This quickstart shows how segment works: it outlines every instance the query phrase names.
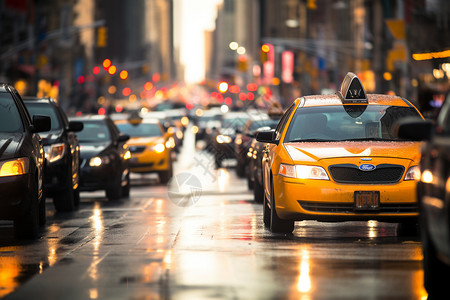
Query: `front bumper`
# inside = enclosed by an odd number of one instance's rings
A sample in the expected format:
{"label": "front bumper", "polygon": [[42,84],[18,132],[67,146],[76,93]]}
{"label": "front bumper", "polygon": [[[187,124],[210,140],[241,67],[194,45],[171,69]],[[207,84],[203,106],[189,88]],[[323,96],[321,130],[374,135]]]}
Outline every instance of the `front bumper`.
{"label": "front bumper", "polygon": [[[301,220],[310,219],[324,221],[344,221],[361,220],[396,221],[417,220],[418,216],[418,208],[416,194],[416,181],[401,181],[397,183],[389,184],[340,184],[330,180],[306,180],[287,178],[279,175],[274,177],[274,190],[276,211],[280,218],[284,219]],[[380,204],[379,209],[375,210],[359,211],[354,209],[354,191],[379,191],[380,195]]]}
{"label": "front bumper", "polygon": [[71,174],[68,169],[72,167],[67,161],[62,160],[52,163],[47,163],[45,171],[44,183],[44,187],[47,196],[51,197],[57,192],[63,190],[67,186],[67,182],[73,179],[68,175]]}

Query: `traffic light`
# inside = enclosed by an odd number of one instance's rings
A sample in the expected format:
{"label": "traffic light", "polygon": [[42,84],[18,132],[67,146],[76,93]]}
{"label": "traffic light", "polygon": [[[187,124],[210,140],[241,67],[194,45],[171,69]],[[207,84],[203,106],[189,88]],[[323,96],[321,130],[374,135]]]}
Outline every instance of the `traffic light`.
{"label": "traffic light", "polygon": [[264,62],[268,61],[268,54],[270,51],[270,46],[266,44],[263,44],[261,47],[260,57],[261,63],[266,63]]}
{"label": "traffic light", "polygon": [[242,72],[246,72],[248,68],[248,60],[246,56],[242,55],[241,54],[238,58],[238,70]]}
{"label": "traffic light", "polygon": [[97,47],[101,47],[102,48],[107,46],[107,27],[103,26],[102,26],[98,28],[97,33]]}
{"label": "traffic light", "polygon": [[316,0],[307,0],[307,8],[311,10],[316,10],[317,8]]}

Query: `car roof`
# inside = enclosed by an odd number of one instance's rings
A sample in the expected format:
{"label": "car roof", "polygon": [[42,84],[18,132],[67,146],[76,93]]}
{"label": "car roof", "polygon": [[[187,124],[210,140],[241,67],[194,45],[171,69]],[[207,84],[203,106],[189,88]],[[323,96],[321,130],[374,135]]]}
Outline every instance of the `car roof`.
{"label": "car roof", "polygon": [[[154,124],[158,124],[161,122],[158,119],[154,118],[142,118],[140,122],[139,123]],[[126,119],[122,119],[118,120],[115,120],[114,123],[117,124],[121,124],[130,123],[130,120]]]}
{"label": "car roof", "polygon": [[49,97],[43,98],[39,97],[25,96],[21,98],[26,102],[41,103],[47,103],[45,104],[51,103],[55,103],[57,102],[53,99]]}
{"label": "car roof", "polygon": [[108,119],[109,119],[109,117],[105,115],[85,115],[81,116],[78,116],[70,117],[70,120],[81,121],[102,121]]}
{"label": "car roof", "polygon": [[[296,102],[304,101],[303,107],[331,106],[352,105],[356,105],[353,103],[344,104],[338,94],[332,95],[316,95],[304,96],[301,98],[297,98]],[[364,105],[380,105],[403,106],[407,107],[411,105],[404,99],[398,96],[378,94],[367,94],[367,103],[364,103]],[[360,105],[362,104],[355,104]]]}

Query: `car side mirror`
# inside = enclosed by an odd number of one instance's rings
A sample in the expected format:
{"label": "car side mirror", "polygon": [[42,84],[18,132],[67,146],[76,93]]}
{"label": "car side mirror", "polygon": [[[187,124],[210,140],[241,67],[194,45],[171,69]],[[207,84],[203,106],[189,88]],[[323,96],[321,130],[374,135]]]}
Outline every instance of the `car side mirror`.
{"label": "car side mirror", "polygon": [[83,130],[84,126],[85,125],[81,122],[77,121],[69,121],[68,131],[77,132],[79,132]]}
{"label": "car side mirror", "polygon": [[434,125],[433,121],[428,120],[424,120],[419,118],[413,117],[407,117],[398,121],[394,126],[394,135],[402,139],[417,141],[422,141],[430,139],[432,134],[432,129]]}
{"label": "car side mirror", "polygon": [[120,143],[128,141],[130,138],[130,136],[126,134],[120,134],[117,139],[117,142]]}
{"label": "car side mirror", "polygon": [[37,115],[33,115],[33,118],[31,130],[33,132],[41,132],[50,131],[51,129],[51,118],[47,116]]}
{"label": "car side mirror", "polygon": [[257,141],[267,143],[272,143],[277,144],[276,140],[275,139],[276,136],[275,131],[271,130],[269,131],[259,131],[256,136]]}

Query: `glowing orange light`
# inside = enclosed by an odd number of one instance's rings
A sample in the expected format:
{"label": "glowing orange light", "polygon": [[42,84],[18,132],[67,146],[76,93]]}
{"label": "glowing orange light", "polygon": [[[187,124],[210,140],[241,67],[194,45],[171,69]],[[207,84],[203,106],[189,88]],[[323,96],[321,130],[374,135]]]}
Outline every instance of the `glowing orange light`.
{"label": "glowing orange light", "polygon": [[245,101],[247,99],[247,95],[245,93],[241,93],[239,94],[239,98],[241,101]]}
{"label": "glowing orange light", "polygon": [[227,105],[231,105],[232,103],[232,99],[229,97],[227,97],[224,99],[224,103]]}
{"label": "glowing orange light", "polygon": [[109,59],[105,59],[102,64],[103,67],[106,71],[111,65],[111,60]]}
{"label": "glowing orange light", "polygon": [[158,82],[160,79],[160,74],[159,73],[155,73],[154,75],[153,73],[152,80],[154,82]]}
{"label": "glowing orange light", "polygon": [[261,51],[267,53],[271,50],[270,49],[269,45],[265,44],[264,43],[261,47]]}
{"label": "glowing orange light", "polygon": [[150,82],[146,82],[144,85],[144,89],[145,91],[149,91],[153,88],[153,84]]}
{"label": "glowing orange light", "polygon": [[108,68],[108,72],[110,75],[114,75],[116,73],[117,69],[117,67],[113,65],[112,65]]}
{"label": "glowing orange light", "polygon": [[128,72],[126,70],[122,70],[119,74],[119,77],[124,80],[128,78]]}
{"label": "glowing orange light", "polygon": [[131,93],[131,89],[129,87],[125,87],[122,91],[122,94],[126,97],[128,97]]}
{"label": "glowing orange light", "polygon": [[250,92],[248,93],[247,94],[247,99],[250,100],[254,100],[255,98],[254,94]]}

